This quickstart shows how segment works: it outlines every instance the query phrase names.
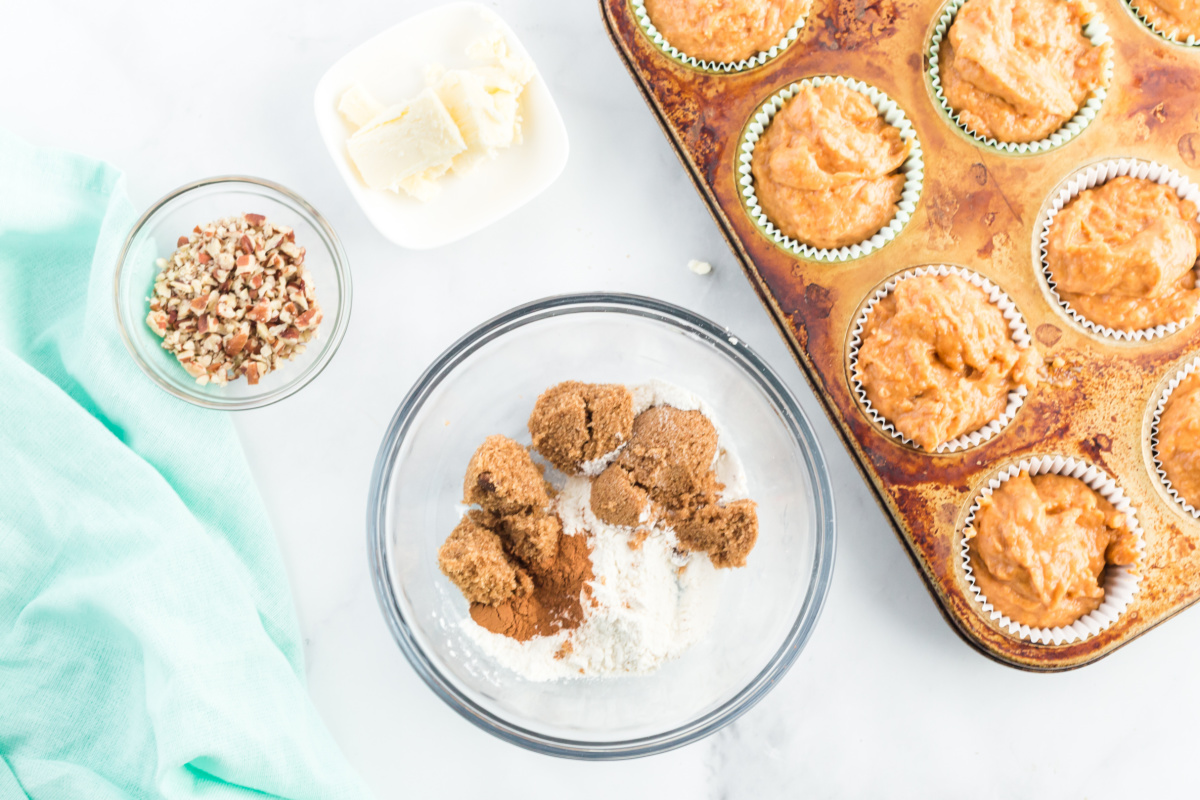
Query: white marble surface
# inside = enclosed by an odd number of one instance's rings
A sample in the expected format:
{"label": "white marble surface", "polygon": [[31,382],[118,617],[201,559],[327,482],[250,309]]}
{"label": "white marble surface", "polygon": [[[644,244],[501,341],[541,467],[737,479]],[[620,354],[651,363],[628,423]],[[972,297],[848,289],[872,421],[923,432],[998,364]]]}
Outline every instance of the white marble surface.
{"label": "white marble surface", "polygon": [[[0,123],[39,143],[66,147],[110,160],[127,171],[133,201],[144,205],[181,183],[211,174],[241,172],[272,178],[299,191],[329,217],[345,243],[356,281],[355,312],[341,352],[324,375],[299,395],[272,409],[240,415],[236,420],[277,529],[304,631],[312,696],[345,753],[381,799],[422,796],[631,797],[1062,797],[1187,796],[1200,702],[1200,611],[1191,611],[1092,667],[1064,675],[1034,676],[995,665],[967,647],[944,622],[864,486],[606,39],[594,0],[490,2],[517,30],[547,76],[571,134],[572,154],[565,174],[549,191],[505,221],[458,244],[428,253],[403,252],[377,235],[354,204],[318,140],[310,92],[321,73],[351,46],[436,0],[213,2],[0,2]],[[731,328],[785,375],[819,430],[837,486],[840,548],[833,587],[821,624],[794,669],[757,709],[711,740],[656,758],[613,764],[582,764],[532,755],[492,739],[453,714],[419,681],[389,637],[371,590],[365,554],[365,506],[373,457],[392,411],[421,370],[461,333],[502,310],[541,295],[593,289],[643,293],[687,306]],[[278,419],[311,435],[314,470],[299,500],[262,425]],[[690,257],[712,260],[716,272],[701,278],[685,269]]]}

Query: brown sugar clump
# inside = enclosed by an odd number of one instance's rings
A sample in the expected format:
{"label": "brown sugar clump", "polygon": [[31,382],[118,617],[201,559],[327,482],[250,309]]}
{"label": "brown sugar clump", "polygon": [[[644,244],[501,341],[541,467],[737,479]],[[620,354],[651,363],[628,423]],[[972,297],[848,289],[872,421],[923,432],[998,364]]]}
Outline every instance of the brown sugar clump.
{"label": "brown sugar clump", "polygon": [[494,605],[473,603],[470,611],[472,619],[487,630],[521,641],[579,627],[584,615],[584,597],[590,597],[589,583],[594,579],[587,536],[560,534],[556,556],[553,561],[534,571],[534,590],[528,595],[515,594],[507,601]]}
{"label": "brown sugar clump", "polygon": [[558,554],[559,539],[562,533],[562,524],[557,516],[530,511],[524,513],[504,516],[499,519],[498,528],[508,548],[516,558],[534,568],[552,563]]}
{"label": "brown sugar clump", "polygon": [[629,439],[634,420],[632,396],[625,386],[614,384],[590,384],[574,381],[567,381],[550,388],[539,396],[528,422],[534,449],[567,475],[579,474],[581,463],[599,458],[615,450]]}
{"label": "brown sugar clump", "polygon": [[533,584],[528,573],[512,561],[505,552],[500,537],[483,524],[489,520],[488,516],[477,512],[472,512],[463,518],[439,550],[438,557],[439,567],[472,603],[499,604],[515,596],[528,596],[533,590]]}
{"label": "brown sugar clump", "polygon": [[669,406],[658,406],[641,413],[634,422],[629,443],[615,462],[593,481],[589,504],[598,518],[608,524],[635,527],[657,516],[665,519],[675,530],[679,545],[688,550],[706,552],[716,567],[743,567],[759,533],[755,504],[747,499],[720,505],[721,484],[711,468],[718,449],[718,437],[713,424],[701,411],[685,411]]}
{"label": "brown sugar clump", "polygon": [[469,511],[439,550],[439,567],[471,603],[472,619],[487,630],[521,640],[579,626],[584,614],[582,598],[587,595],[593,575],[587,536],[565,536],[560,518],[545,511],[550,501],[541,471],[532,461],[527,451],[516,442],[503,436],[489,436],[471,458],[464,481],[464,501],[483,507]]}
{"label": "brown sugar clump", "polygon": [[629,473],[618,465],[614,464],[606,468],[592,483],[590,495],[590,504],[597,517],[610,524],[632,527],[644,522],[649,510],[649,494],[645,489],[635,484]]}
{"label": "brown sugar clump", "polygon": [[532,509],[540,511],[547,506],[549,499],[542,473],[532,461],[526,449],[512,439],[499,435],[488,437],[477,450],[469,463],[464,483],[464,503],[477,504],[485,510],[502,515],[523,513]]}
{"label": "brown sugar clump", "polygon": [[711,422],[701,411],[685,411],[669,406],[657,406],[643,412],[635,419],[629,443],[615,462],[628,472],[635,483],[648,489],[654,501],[670,506],[681,496],[695,494],[705,486],[717,449],[717,433]]}
{"label": "brown sugar clump", "polygon": [[740,567],[745,565],[747,556],[754,546],[758,536],[758,519],[754,502],[749,500],[739,500],[724,506],[710,504],[700,507],[683,519],[679,519],[674,526],[679,544],[688,549],[707,552],[715,567]]}

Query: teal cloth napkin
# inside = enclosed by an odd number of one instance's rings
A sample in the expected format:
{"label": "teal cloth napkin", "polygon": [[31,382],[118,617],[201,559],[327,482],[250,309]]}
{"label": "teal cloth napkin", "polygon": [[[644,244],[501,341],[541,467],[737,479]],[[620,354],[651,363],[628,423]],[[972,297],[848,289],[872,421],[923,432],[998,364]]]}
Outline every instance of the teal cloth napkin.
{"label": "teal cloth napkin", "polygon": [[136,216],[116,169],[82,157],[35,148],[0,130],[0,798],[107,800],[111,798],[362,798],[368,795],[332,740],[306,694],[299,631],[276,541],[230,422],[224,415],[190,406],[165,394],[140,372],[120,341],[111,302],[115,258]]}

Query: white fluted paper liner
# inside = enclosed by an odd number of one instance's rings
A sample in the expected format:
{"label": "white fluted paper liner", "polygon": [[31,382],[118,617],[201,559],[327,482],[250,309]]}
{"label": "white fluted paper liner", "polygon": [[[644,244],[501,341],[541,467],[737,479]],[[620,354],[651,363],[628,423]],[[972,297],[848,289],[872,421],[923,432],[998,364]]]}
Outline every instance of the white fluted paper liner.
{"label": "white fluted paper liner", "polygon": [[1200,355],[1190,360],[1171,378],[1156,405],[1151,425],[1151,452],[1156,473],[1169,495],[1188,513],[1195,519],[1200,519],[1200,510],[1180,495],[1171,482],[1165,471],[1158,452],[1159,441],[1158,440],[1161,417],[1172,394],[1182,381],[1189,375],[1200,370]]}
{"label": "white fluted paper liner", "polygon": [[[963,268],[944,265],[936,265],[909,270],[890,279],[871,296],[857,318],[852,329],[848,353],[853,390],[865,412],[889,435],[905,444],[920,448],[913,441],[898,431],[870,402],[858,366],[858,357],[864,328],[871,312],[877,303],[893,291],[901,281],[916,277],[930,275],[941,277],[954,275],[983,290],[989,301],[998,307],[1008,323],[1011,337],[1019,349],[1030,347],[1031,339],[1026,323],[1013,302],[999,287],[983,276]],[[937,453],[952,453],[978,445],[996,436],[1012,421],[1029,391],[1024,385],[1009,393],[1006,410],[997,418],[979,429],[950,440],[937,447]]]}
{"label": "white fluted paper liner", "polygon": [[796,41],[811,9],[811,3],[793,26],[787,30],[779,42],[767,50],[737,62],[718,62],[702,60],[685,54],[670,44],[654,25],[645,8],[645,0],[631,0],[632,9],[639,25],[654,45],[673,60],[691,67],[713,73],[724,74],[739,72],[763,65],[780,54]]}
{"label": "white fluted paper liner", "polygon": [[1177,34],[1173,33],[1168,34],[1159,28],[1156,23],[1151,20],[1138,9],[1136,0],[1125,0],[1125,4],[1134,17],[1149,29],[1162,38],[1174,44],[1186,47],[1195,47],[1200,48],[1200,38],[1190,34],[1182,41],[1177,38]]}
{"label": "white fluted paper liner", "polygon": [[[859,258],[878,249],[894,239],[911,219],[923,187],[924,173],[923,153],[914,128],[900,107],[883,92],[861,81],[838,76],[819,76],[799,81],[773,96],[758,109],[744,133],[740,147],[738,171],[744,206],[756,225],[770,238],[780,246],[796,255],[822,262],[841,262]],[[774,117],[802,86],[819,87],[827,83],[837,83],[864,94],[869,98],[885,122],[898,129],[902,138],[912,143],[909,155],[901,169],[906,179],[895,216],[881,230],[862,242],[836,249],[816,248],[787,236],[776,227],[758,203],[751,165],[755,146]]]}
{"label": "white fluted paper liner", "polygon": [[1093,188],[1119,176],[1128,176],[1147,179],[1166,185],[1175,190],[1179,197],[1200,205],[1200,188],[1176,171],[1157,163],[1133,159],[1114,159],[1086,167],[1073,174],[1054,197],[1037,227],[1040,252],[1040,265],[1052,296],[1070,318],[1090,332],[1119,340],[1134,342],[1147,341],[1179,331],[1192,322],[1200,313],[1200,305],[1195,309],[1192,315],[1180,321],[1149,328],[1130,331],[1116,330],[1091,321],[1076,311],[1058,293],[1047,256],[1049,231],[1057,214],[1083,190]]}
{"label": "white fluted paper liner", "polygon": [[994,607],[976,584],[970,560],[970,540],[967,536],[983,498],[991,495],[1006,481],[1022,472],[1032,475],[1055,474],[1077,478],[1101,495],[1126,517],[1129,528],[1136,536],[1139,562],[1145,547],[1143,534],[1130,501],[1114,480],[1099,468],[1071,457],[1041,456],[1010,465],[992,477],[977,495],[966,517],[961,546],[962,564],[970,592],[981,606],[983,612],[1009,634],[1039,644],[1069,644],[1098,634],[1113,624],[1124,612],[1140,590],[1141,577],[1127,566],[1107,565],[1105,572],[1105,595],[1100,607],[1066,627],[1044,628],[1033,627],[1015,622]]}
{"label": "white fluted paper liner", "polygon": [[[1113,73],[1113,61],[1110,52],[1104,66],[1102,84],[1090,93],[1076,114],[1059,129],[1042,140],[1026,143],[1003,142],[980,134],[970,129],[962,122],[945,97],[940,77],[940,48],[956,14],[968,0],[951,0],[943,9],[935,26],[926,55],[928,62],[928,75],[938,106],[951,122],[969,135],[978,143],[1000,152],[1011,154],[1033,154],[1045,152],[1063,145],[1077,135],[1093,121],[1106,97]],[[1112,41],[1102,17],[1098,11],[1094,11],[1084,22],[1083,34],[1096,47]]]}

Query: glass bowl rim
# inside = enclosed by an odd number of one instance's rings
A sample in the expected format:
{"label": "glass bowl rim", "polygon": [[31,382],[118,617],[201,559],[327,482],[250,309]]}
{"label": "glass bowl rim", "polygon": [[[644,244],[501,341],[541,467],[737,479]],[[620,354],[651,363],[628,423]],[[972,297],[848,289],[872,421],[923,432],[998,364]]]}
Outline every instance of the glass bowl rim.
{"label": "glass bowl rim", "polygon": [[[376,597],[393,637],[417,674],[437,696],[467,721],[505,741],[541,754],[585,760],[612,760],[633,758],[665,752],[701,740],[738,718],[762,699],[792,666],[815,629],[830,588],[836,548],[836,531],[832,484],[823,452],[808,419],[792,394],[774,371],[750,348],[725,328],[680,306],[638,295],[615,293],[580,293],[547,297],[517,306],[475,327],[444,351],[421,375],[399,405],[380,446],[371,480],[367,523],[368,555]],[[720,706],[675,729],[637,738],[607,742],[590,742],[551,736],[521,727],[480,706],[446,678],[418,644],[397,599],[390,572],[386,525],[388,489],[400,446],[429,394],[469,355],[508,332],[548,318],[584,312],[622,313],[666,323],[686,332],[700,332],[710,344],[722,349],[769,398],[800,448],[813,491],[816,538],[810,584],[797,618],[779,649],[750,682]]]}
{"label": "glass bowl rim", "polygon": [[[141,370],[159,387],[174,397],[204,408],[225,411],[239,411],[261,408],[286,399],[306,386],[324,371],[340,347],[346,332],[352,304],[352,283],[346,254],[338,236],[323,215],[297,193],[273,181],[248,175],[221,175],[197,180],[176,188],[153,203],[132,226],[117,257],[113,283],[113,303],[118,329],[126,348]],[[248,184],[274,192],[309,215],[327,246],[340,292],[338,311],[330,326],[329,336],[315,363],[303,373],[272,391],[242,399],[216,399],[198,392],[181,390],[164,379],[139,353],[123,318],[122,279],[131,246],[143,229],[168,204],[198,189],[223,184]]]}

